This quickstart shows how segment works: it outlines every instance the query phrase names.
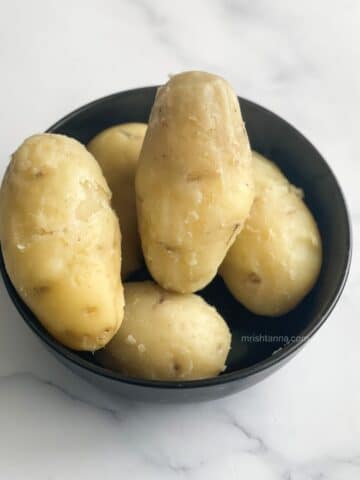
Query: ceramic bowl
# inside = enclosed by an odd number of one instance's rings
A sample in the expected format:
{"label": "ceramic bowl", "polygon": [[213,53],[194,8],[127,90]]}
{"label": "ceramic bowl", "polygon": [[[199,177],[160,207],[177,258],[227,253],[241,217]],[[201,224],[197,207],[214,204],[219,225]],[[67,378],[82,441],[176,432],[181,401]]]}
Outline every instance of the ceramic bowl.
{"label": "ceramic bowl", "polygon": [[[296,354],[325,322],[341,295],[348,273],[351,255],[351,236],[349,215],[342,192],[334,175],[324,159],[311,143],[291,125],[272,112],[250,101],[240,98],[242,112],[252,147],[276,163],[293,184],[303,189],[306,201],[318,223],[323,243],[323,264],[319,278],[314,288],[295,310],[279,318],[265,318],[251,314],[235,300],[225,286],[221,278],[217,277],[200,294],[222,314],[232,330],[233,341],[226,372],[215,378],[187,382],[153,381],[130,378],[104,368],[96,363],[92,354],[71,351],[56,341],[40,324],[18,295],[7,275],[1,254],[0,268],[10,297],[26,323],[54,355],[74,372],[102,388],[139,401],[176,402],[207,400],[217,398],[239,391],[261,380],[279,368]],[[117,93],[95,101],[84,106],[66,116],[49,128],[48,132],[65,134],[74,137],[85,144],[103,129],[122,122],[147,122],[154,99],[157,87],[153,86]],[[148,278],[148,273],[144,271],[134,275],[138,279]]]}

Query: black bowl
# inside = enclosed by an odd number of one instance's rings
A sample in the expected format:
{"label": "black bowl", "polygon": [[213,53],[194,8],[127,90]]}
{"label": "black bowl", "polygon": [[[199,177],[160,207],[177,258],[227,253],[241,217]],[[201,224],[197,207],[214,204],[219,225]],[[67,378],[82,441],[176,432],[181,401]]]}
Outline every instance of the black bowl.
{"label": "black bowl", "polygon": [[[229,293],[221,279],[217,278],[200,294],[222,314],[230,326],[233,336],[232,348],[226,372],[218,377],[209,379],[185,382],[153,381],[129,378],[106,369],[96,363],[92,354],[71,351],[51,337],[20,298],[7,275],[1,254],[0,265],[6,287],[16,307],[26,322],[57,358],[75,372],[104,389],[111,390],[136,400],[161,401],[191,401],[212,399],[236,392],[263,379],[290,359],[323,324],[337,302],[343,289],[349,270],[351,255],[351,237],[349,216],[341,190],[334,175],[320,154],[297,130],[273,113],[245,99],[240,99],[241,106],[252,148],[275,161],[292,182],[304,190],[306,201],[317,221],[323,241],[323,265],[316,286],[297,308],[283,317],[272,319],[255,316],[242,307]],[[154,99],[157,87],[148,87],[118,93],[95,101],[71,113],[49,128],[48,132],[65,134],[74,137],[85,144],[100,131],[115,124],[134,121],[147,122]],[[140,272],[135,278],[147,278],[147,272]]]}

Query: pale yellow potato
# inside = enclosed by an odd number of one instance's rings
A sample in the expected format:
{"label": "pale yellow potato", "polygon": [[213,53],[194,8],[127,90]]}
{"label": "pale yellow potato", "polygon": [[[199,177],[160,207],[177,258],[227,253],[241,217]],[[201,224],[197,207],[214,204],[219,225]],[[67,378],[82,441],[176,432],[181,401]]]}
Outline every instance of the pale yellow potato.
{"label": "pale yellow potato", "polygon": [[87,147],[101,166],[103,173],[112,193],[112,205],[119,219],[122,238],[122,262],[121,273],[123,279],[140,268],[143,263],[143,258],[137,224],[136,202],[135,197],[135,174],[139,155],[145,134],[147,125],[142,123],[126,123],[106,129],[93,138]]}
{"label": "pale yellow potato", "polygon": [[154,279],[166,289],[186,293],[197,291],[209,283],[213,278],[226,253],[243,225],[252,204],[254,192],[252,177],[251,154],[248,139],[236,95],[225,80],[217,76],[202,72],[186,72],[172,77],[167,84],[159,89],[157,93],[140,157],[136,177],[137,208],[139,228],[145,260]]}
{"label": "pale yellow potato", "polygon": [[231,345],[231,335],[227,325],[220,315],[198,295],[173,293],[166,291],[151,281],[124,284],[125,296],[125,313],[122,325],[118,332],[105,348],[97,353],[98,361],[108,368],[129,376],[147,379],[172,380],[188,380],[214,377],[225,369],[225,362]]}
{"label": "pale yellow potato", "polygon": [[120,279],[121,258],[120,253],[120,232],[117,218],[110,206],[111,194],[99,166],[91,154],[76,140],[60,135],[42,134],[30,137],[20,146],[13,156],[3,180],[0,196],[0,239],[7,272],[17,291],[45,328],[59,341],[72,349],[93,351],[104,346],[118,330],[123,316],[123,291]]}
{"label": "pale yellow potato", "polygon": [[302,199],[302,191],[291,185],[275,164],[253,151],[253,161],[256,196],[248,220],[229,251],[220,269],[220,273],[231,292],[245,307],[256,314],[268,316],[279,316],[293,309],[313,287],[319,274],[322,260],[321,238],[314,218]]}

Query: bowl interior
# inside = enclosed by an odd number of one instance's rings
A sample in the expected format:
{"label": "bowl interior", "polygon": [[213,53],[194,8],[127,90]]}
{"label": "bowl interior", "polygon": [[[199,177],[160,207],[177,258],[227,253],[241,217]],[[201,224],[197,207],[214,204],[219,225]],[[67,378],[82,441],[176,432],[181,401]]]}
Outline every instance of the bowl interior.
{"label": "bowl interior", "polygon": [[[241,306],[230,294],[220,277],[216,277],[200,294],[221,313],[231,328],[233,338],[227,371],[220,377],[225,377],[234,372],[249,372],[249,368],[265,367],[289,354],[319,328],[330,312],[340,294],[347,275],[350,257],[350,231],[348,215],[341,191],[331,171],[321,156],[309,142],[289,124],[271,112],[245,99],[240,99],[241,107],[252,147],[278,164],[291,182],[304,190],[305,200],[312,212],[319,226],[323,243],[323,263],[320,276],[315,287],[296,309],[279,318],[267,318],[254,315]],[[156,87],[149,87],[115,94],[93,102],[72,113],[55,124],[47,131],[72,136],[85,144],[103,129],[116,124],[126,122],[147,122],[156,92]],[[51,345],[57,344],[38,323],[36,319],[21,301],[8,279],[1,259],[1,268],[11,295],[24,318],[37,333]],[[94,361],[93,355],[85,353],[76,353],[68,351],[68,358],[81,357],[90,370]],[[148,272],[144,270],[135,274],[131,279],[142,279],[149,278]],[[58,349],[67,356],[67,349],[58,345]]]}

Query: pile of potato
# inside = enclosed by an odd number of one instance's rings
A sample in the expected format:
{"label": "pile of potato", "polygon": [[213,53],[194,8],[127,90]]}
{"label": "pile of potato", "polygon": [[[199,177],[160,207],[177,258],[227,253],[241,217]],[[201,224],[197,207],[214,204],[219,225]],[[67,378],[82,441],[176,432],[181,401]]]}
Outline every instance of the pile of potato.
{"label": "pile of potato", "polygon": [[[168,380],[186,380],[213,377],[225,370],[231,339],[229,328],[217,311],[194,293],[207,285],[219,273],[236,299],[253,312],[265,316],[280,316],[294,308],[312,288],[319,274],[322,256],[320,235],[312,215],[302,200],[302,191],[291,185],[274,163],[251,150],[236,95],[225,79],[203,72],[187,72],[173,76],[157,93],[148,125],[136,123],[115,126],[100,133],[85,147],[72,138],[53,134],[36,135],[27,139],[13,155],[3,180],[0,196],[0,241],[7,271],[18,293],[48,331],[60,342],[71,349],[96,352],[96,359],[106,367],[134,377]],[[133,273],[143,267],[144,261],[154,281],[122,283]]]}

